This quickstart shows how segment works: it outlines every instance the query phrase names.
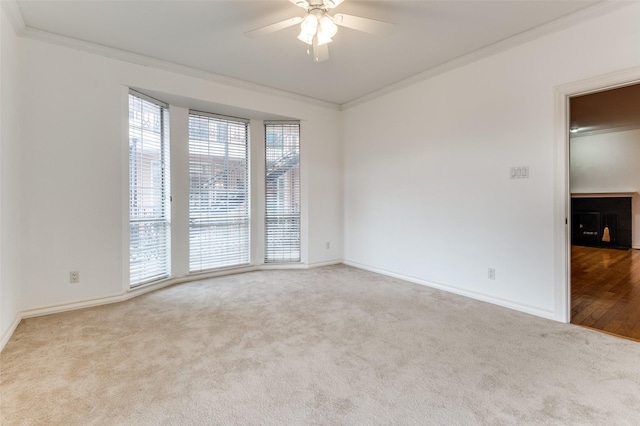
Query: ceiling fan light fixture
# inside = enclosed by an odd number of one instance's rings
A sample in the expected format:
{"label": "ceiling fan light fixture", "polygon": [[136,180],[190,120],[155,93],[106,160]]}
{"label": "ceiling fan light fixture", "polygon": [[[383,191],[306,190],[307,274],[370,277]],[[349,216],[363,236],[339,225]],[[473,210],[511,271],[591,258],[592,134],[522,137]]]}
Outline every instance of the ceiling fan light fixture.
{"label": "ceiling fan light fixture", "polygon": [[313,34],[311,35],[307,34],[303,29],[298,36],[298,39],[303,42],[309,45],[313,43]]}
{"label": "ceiling fan light fixture", "polygon": [[332,23],[330,19],[326,19],[334,26],[326,30],[324,25],[321,26],[317,34],[317,41],[318,45],[323,45],[332,42],[332,37],[337,33],[337,27]]}
{"label": "ceiling fan light fixture", "polygon": [[340,5],[345,0],[288,0],[292,4],[305,9],[306,14],[302,17],[298,16],[245,32],[246,37],[255,37],[267,34],[300,24],[300,32],[297,38],[307,45],[307,50],[309,54],[313,45],[315,62],[326,61],[329,57],[327,44],[331,42],[333,37],[337,34],[338,26],[341,26],[373,34],[388,34],[393,29],[394,24],[353,15],[338,14],[330,15],[329,11]]}
{"label": "ceiling fan light fixture", "polygon": [[338,29],[337,25],[333,21],[329,15],[325,14],[320,20],[320,29],[317,35],[323,34],[323,36],[329,39],[333,37],[337,33]]}
{"label": "ceiling fan light fixture", "polygon": [[318,18],[313,14],[310,13],[306,15],[301,24],[301,35],[304,34],[312,38],[316,33],[318,29]]}
{"label": "ceiling fan light fixture", "polygon": [[316,12],[307,14],[301,24],[301,31],[297,38],[308,45],[313,44],[314,36],[318,45],[323,45],[332,42],[332,38],[337,32],[338,28],[330,16],[325,13],[319,14]]}

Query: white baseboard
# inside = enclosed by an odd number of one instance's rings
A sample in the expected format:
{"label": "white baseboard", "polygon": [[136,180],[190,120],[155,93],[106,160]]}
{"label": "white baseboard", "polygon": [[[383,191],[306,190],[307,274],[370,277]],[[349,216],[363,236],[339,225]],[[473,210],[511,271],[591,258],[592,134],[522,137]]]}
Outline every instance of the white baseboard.
{"label": "white baseboard", "polygon": [[319,267],[330,266],[344,263],[343,262],[342,259],[337,259],[333,260],[320,262],[317,262],[308,264],[308,269],[317,268]]}
{"label": "white baseboard", "polygon": [[510,301],[450,286],[425,280],[418,278],[378,268],[365,264],[353,261],[343,260],[344,264],[361,269],[399,279],[413,283],[441,290],[477,300],[485,302],[533,315],[552,320],[557,321],[555,312],[517,303]]}
{"label": "white baseboard", "polygon": [[634,245],[633,244],[632,249],[635,249],[640,250],[640,245]]}
{"label": "white baseboard", "polygon": [[21,317],[26,318],[35,317],[90,307],[120,302],[154,291],[174,285],[194,281],[241,273],[250,272],[258,270],[281,269],[307,269],[341,263],[340,259],[328,262],[322,262],[311,264],[291,263],[293,264],[269,264],[241,267],[196,274],[191,274],[186,276],[168,279],[135,287],[124,293],[110,295],[101,297],[42,307],[25,310],[21,312]]}
{"label": "white baseboard", "polygon": [[298,263],[288,263],[274,264],[266,263],[268,264],[263,264],[256,267],[256,270],[298,270],[309,269],[308,264]]}
{"label": "white baseboard", "polygon": [[96,298],[81,300],[73,302],[46,306],[38,308],[28,309],[21,312],[22,318],[29,318],[64,312],[74,310],[103,305],[123,301],[135,296],[136,295],[123,294],[117,294]]}
{"label": "white baseboard", "polygon": [[18,313],[10,328],[5,333],[0,341],[0,353],[13,334],[20,321],[24,318],[30,318],[103,305],[120,302],[154,291],[174,285],[188,282],[201,280],[234,274],[256,271],[256,270],[295,269],[309,269],[343,263],[340,259],[330,261],[318,262],[310,264],[295,263],[289,264],[271,264],[255,265],[237,268],[233,268],[169,279],[164,280],[136,287],[124,293],[60,304],[28,309]]}
{"label": "white baseboard", "polygon": [[[258,270],[258,266],[254,265],[248,265],[246,266],[238,267],[215,270],[189,274],[185,276],[174,278],[167,281],[171,281],[170,285],[194,281],[203,280],[216,277],[225,276],[242,273],[251,272]],[[156,288],[152,289],[155,290]]]}
{"label": "white baseboard", "polygon": [[170,279],[135,288],[122,294],[117,294],[96,298],[26,310],[17,314],[15,320],[0,341],[0,352],[4,347],[22,319],[52,314],[124,301],[166,287],[187,282],[212,278],[226,275],[263,270],[289,269],[294,270],[308,269],[339,264],[343,263],[350,266],[413,283],[441,290],[515,310],[548,319],[557,320],[554,312],[501,299],[490,296],[461,289],[386,270],[357,262],[345,260],[335,259],[335,260],[305,264],[297,263],[293,264],[270,264],[258,265],[200,274],[196,274],[178,278]]}
{"label": "white baseboard", "polygon": [[339,264],[343,263],[341,259],[336,259],[334,260],[311,263],[282,263],[264,264],[257,266],[257,270],[272,270],[276,269],[280,270],[303,269],[309,269]]}
{"label": "white baseboard", "polygon": [[125,292],[101,297],[60,304],[25,310],[21,312],[22,318],[28,318],[46,315],[108,304],[120,302],[154,291],[174,285],[192,281],[202,280],[219,276],[248,272],[256,270],[256,266],[249,266],[247,267],[237,268],[200,274],[194,274],[182,277],[171,278],[138,286],[131,289]]}
{"label": "white baseboard", "polygon": [[6,331],[2,337],[0,341],[0,352],[3,352],[2,351],[16,329],[22,319],[21,313],[17,313],[14,319],[14,320],[10,326]]}

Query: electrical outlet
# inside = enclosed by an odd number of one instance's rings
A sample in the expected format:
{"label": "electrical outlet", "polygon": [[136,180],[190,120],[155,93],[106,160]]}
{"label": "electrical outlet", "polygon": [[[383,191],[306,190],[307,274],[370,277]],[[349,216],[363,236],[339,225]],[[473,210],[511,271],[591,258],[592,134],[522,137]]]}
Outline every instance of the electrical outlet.
{"label": "electrical outlet", "polygon": [[330,246],[330,242],[326,242],[326,248],[328,251],[331,247]]}
{"label": "electrical outlet", "polygon": [[488,271],[488,278],[492,280],[494,280],[496,279],[495,270],[494,268],[489,268]]}
{"label": "electrical outlet", "polygon": [[70,283],[78,283],[80,282],[80,278],[79,271],[71,271],[70,274]]}

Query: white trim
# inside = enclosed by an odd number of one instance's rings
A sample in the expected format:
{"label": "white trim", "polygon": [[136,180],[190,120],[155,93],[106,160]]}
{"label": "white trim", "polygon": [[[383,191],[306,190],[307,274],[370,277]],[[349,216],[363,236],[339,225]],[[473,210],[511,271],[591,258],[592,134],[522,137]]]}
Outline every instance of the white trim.
{"label": "white trim", "polygon": [[150,103],[160,107],[164,109],[169,109],[170,104],[159,99],[155,98],[140,91],[130,87],[129,90],[129,95],[136,96],[134,97],[140,98]]}
{"label": "white trim", "polygon": [[135,296],[146,293],[150,291],[156,290],[174,284],[176,279],[171,277],[164,278],[147,282],[133,286],[129,286],[125,291],[125,294],[129,294],[134,293],[134,297]]}
{"label": "white trim", "polygon": [[97,298],[81,300],[73,302],[47,306],[25,310],[21,312],[22,319],[27,318],[42,316],[46,315],[91,307],[108,304],[124,301],[133,296],[134,295],[127,297],[127,294],[116,294]]}
{"label": "white trim", "polygon": [[1,3],[17,35],[31,39],[51,43],[115,59],[204,79],[235,87],[312,104],[334,110],[345,110],[430,78],[504,51],[519,45],[568,28],[575,25],[634,4],[634,2],[612,1],[603,1],[579,11],[511,37],[429,69],[403,80],[342,104],[338,104],[254,83],[167,61],[56,34],[40,30],[26,26],[16,0],[2,0]]}
{"label": "white trim", "polygon": [[22,318],[27,318],[47,315],[85,308],[120,302],[174,285],[192,281],[197,281],[219,276],[228,275],[238,273],[254,271],[256,268],[251,267],[232,270],[223,270],[200,275],[194,275],[177,278],[172,278],[141,285],[130,289],[124,293],[89,299],[81,300],[69,303],[65,303],[26,310],[21,312]]}
{"label": "white trim", "polygon": [[640,250],[640,245],[632,245],[632,249]]}
{"label": "white trim", "polygon": [[[308,263],[309,259],[309,249],[308,244],[310,240],[309,236],[310,232],[310,221],[309,217],[310,213],[310,181],[311,159],[308,154],[312,151],[307,147],[305,142],[309,129],[306,122],[302,120],[299,127],[299,183],[299,187],[300,207],[299,211],[300,241],[300,261],[304,264]],[[265,145],[265,157],[266,155],[266,143]],[[264,191],[266,196],[266,186]],[[266,207],[265,209],[265,218],[266,216]],[[265,223],[265,231],[266,229],[266,221]]]}
{"label": "white trim", "polygon": [[122,233],[121,238],[122,243],[121,250],[123,267],[121,280],[122,284],[122,293],[126,292],[130,287],[130,215],[129,208],[130,204],[129,195],[130,178],[129,173],[129,100],[130,87],[126,86],[121,86],[121,117],[120,121],[121,125],[121,159],[120,164],[124,166],[121,169],[121,201],[123,208],[121,208]]}
{"label": "white trim", "polygon": [[255,271],[259,268],[255,267],[257,266],[248,265],[244,266],[227,268],[223,268],[215,270],[191,273],[184,277],[178,278],[176,279],[178,283],[201,280],[217,277]]}
{"label": "white trim", "polygon": [[553,196],[554,216],[553,229],[554,251],[554,293],[555,319],[560,322],[566,323],[570,322],[570,290],[569,286],[570,280],[569,256],[570,250],[570,240],[569,236],[570,222],[569,208],[570,204],[569,181],[569,164],[568,97],[556,88],[555,97],[556,108],[555,139],[554,148],[555,154],[553,158],[554,164],[554,192]]}
{"label": "white trim", "polygon": [[610,192],[588,193],[571,193],[571,198],[631,198],[639,193],[635,191],[633,192]]}
{"label": "white trim", "polygon": [[278,270],[311,269],[323,266],[333,265],[343,263],[338,259],[330,261],[320,262],[310,264],[294,263],[288,264],[268,264],[257,266],[249,266],[223,269],[201,273],[191,274],[187,276],[167,279],[137,286],[123,293],[77,301],[73,302],[47,306],[25,310],[18,314],[14,325],[10,328],[11,332],[7,332],[5,337],[7,342],[15,328],[21,319],[41,316],[108,304],[120,302],[154,291],[178,284],[199,281],[208,279],[218,277],[263,270]]}
{"label": "white trim", "polygon": [[553,33],[561,31],[575,25],[634,4],[634,2],[603,1],[579,11],[521,33],[511,37],[429,69],[403,80],[342,104],[340,109],[344,110],[375,99],[396,91],[413,85],[433,77],[493,55]]}
{"label": "white trim", "polygon": [[568,106],[569,98],[573,96],[582,95],[625,86],[636,83],[640,80],[640,66],[556,87],[555,92],[555,128],[554,185],[554,250],[555,308],[556,320],[566,323],[570,322],[570,244],[569,231],[571,223],[569,212],[570,201],[569,180],[569,143],[570,139],[569,126],[569,110]]}
{"label": "white trim", "polygon": [[284,270],[307,269],[312,269],[325,266],[329,266],[343,263],[342,259],[335,259],[333,260],[310,263],[264,263],[257,267],[258,270]]}
{"label": "white trim", "polygon": [[12,336],[22,319],[22,317],[20,313],[19,313],[15,316],[14,320],[10,326],[6,331],[2,337],[0,341],[0,352],[3,352],[2,351]]}
{"label": "white trim", "polygon": [[265,176],[266,172],[265,149],[265,131],[264,120],[256,119],[251,119],[249,129],[249,163],[250,191],[252,195],[250,198],[250,212],[251,224],[250,228],[251,264],[255,266],[262,264],[264,259],[265,233],[266,187]]}
{"label": "white trim", "polygon": [[264,263],[257,267],[260,270],[292,270],[309,269],[309,267],[306,263],[298,262],[296,263]]}
{"label": "white trim", "polygon": [[2,0],[0,3],[4,11],[16,34],[21,35],[24,31],[26,27],[24,20],[16,0]]}
{"label": "white trim", "polygon": [[288,99],[318,106],[333,110],[339,110],[340,106],[333,103],[254,83],[217,74],[207,71],[135,53],[63,36],[27,27],[18,34],[30,39],[58,45],[114,59],[154,68],[214,82],[238,88]]}
{"label": "white trim", "polygon": [[443,284],[425,280],[415,277],[378,268],[357,262],[344,260],[343,263],[346,265],[409,282],[444,291],[477,300],[489,303],[551,320],[556,319],[553,311],[514,302],[458,288]]}
{"label": "white trim", "polygon": [[333,260],[310,263],[307,265],[309,270],[310,269],[317,268],[319,267],[330,266],[344,263],[342,259],[335,259]]}

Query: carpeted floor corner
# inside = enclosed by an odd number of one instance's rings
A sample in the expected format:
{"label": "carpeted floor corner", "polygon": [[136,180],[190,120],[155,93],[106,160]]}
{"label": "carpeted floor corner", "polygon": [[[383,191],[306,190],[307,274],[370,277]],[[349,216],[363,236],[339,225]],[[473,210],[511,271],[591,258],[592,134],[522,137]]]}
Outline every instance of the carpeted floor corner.
{"label": "carpeted floor corner", "polygon": [[201,424],[212,425],[525,425],[640,425],[640,344],[571,325],[566,325],[342,265],[307,270],[253,272],[178,285],[117,304],[23,320],[0,356],[0,424],[5,425],[158,425]]}

